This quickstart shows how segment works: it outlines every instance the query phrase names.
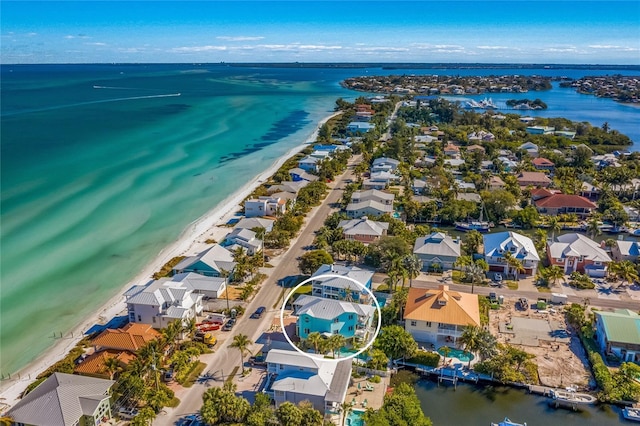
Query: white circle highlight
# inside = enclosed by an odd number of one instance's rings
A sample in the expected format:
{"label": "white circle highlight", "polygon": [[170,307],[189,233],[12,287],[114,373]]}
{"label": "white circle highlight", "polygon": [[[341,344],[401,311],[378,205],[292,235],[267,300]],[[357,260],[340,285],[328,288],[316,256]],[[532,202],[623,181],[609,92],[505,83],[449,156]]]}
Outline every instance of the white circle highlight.
{"label": "white circle highlight", "polygon": [[[283,333],[288,343],[298,352],[312,359],[327,361],[337,362],[355,358],[364,352],[369,349],[379,334],[381,329],[381,309],[377,300],[372,291],[351,277],[331,274],[324,274],[306,279],[292,289],[287,296],[284,297],[283,303],[280,312],[280,322]],[[373,336],[365,346],[355,353],[341,358],[326,358],[323,356],[313,356],[318,354],[313,354],[305,352],[298,348],[289,337],[286,331],[284,323],[284,313],[287,302],[297,289],[314,280],[322,279],[323,278],[342,278],[351,281],[364,290],[370,295],[375,304],[378,320],[376,330]]]}

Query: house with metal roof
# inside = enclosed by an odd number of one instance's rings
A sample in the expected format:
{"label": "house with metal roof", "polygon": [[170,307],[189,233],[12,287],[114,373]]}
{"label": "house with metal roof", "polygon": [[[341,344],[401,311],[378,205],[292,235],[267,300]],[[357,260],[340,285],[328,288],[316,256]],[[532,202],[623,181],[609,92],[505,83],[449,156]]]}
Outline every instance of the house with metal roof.
{"label": "house with metal roof", "polygon": [[216,277],[223,275],[223,271],[231,273],[235,267],[236,264],[230,251],[218,244],[214,245],[195,256],[186,257],[175,266],[173,270],[173,274],[188,272],[194,272],[205,276]]}
{"label": "house with metal roof", "polygon": [[607,273],[607,266],[612,260],[608,254],[602,249],[598,243],[581,234],[575,233],[569,233],[557,237],[555,242],[547,242],[547,258],[550,264],[562,267],[565,274],[570,274],[576,271],[587,274],[592,277],[604,277]]}
{"label": "house with metal roof", "polygon": [[334,414],[340,410],[340,406],[345,400],[352,370],[352,363],[350,359],[337,362],[303,355],[295,351],[271,349],[266,356],[268,378],[265,388],[265,392],[272,397],[277,408],[285,402],[297,403],[307,400],[318,410],[324,414]]}
{"label": "house with metal roof", "polygon": [[375,159],[372,164],[371,168],[371,172],[387,171],[394,172],[398,167],[401,161],[394,159],[385,157],[381,157]]}
{"label": "house with metal roof", "polygon": [[358,219],[342,220],[338,225],[343,231],[343,238],[349,240],[353,240],[368,244],[377,240],[382,236],[386,235],[390,223],[369,220],[367,216],[364,216]]}
{"label": "house with metal roof", "polygon": [[115,381],[56,372],[25,396],[13,407],[7,412],[15,424],[22,425],[47,426],[51,425],[64,426],[92,426],[101,424],[112,418],[110,399],[110,391]]}
{"label": "house with metal roof", "polygon": [[[345,266],[333,264],[322,264],[311,277],[312,289],[312,295],[320,297],[341,300],[345,300],[348,294],[352,300],[361,303],[371,303],[370,296],[363,288],[371,289],[374,272],[366,270],[353,266]],[[359,285],[352,281],[355,280]]]}
{"label": "house with metal roof", "polygon": [[405,330],[412,334],[416,341],[434,344],[434,346],[451,345],[461,336],[464,328],[469,325],[480,326],[479,304],[477,295],[450,290],[448,285],[440,285],[438,289],[410,288],[408,293],[406,306],[404,312]]}
{"label": "house with metal roof", "polygon": [[640,315],[633,311],[629,310],[615,310],[614,312],[600,311],[595,311],[595,338],[602,352],[606,355],[614,355],[626,362],[633,362],[640,365]]}
{"label": "house with metal roof", "polygon": [[281,198],[271,195],[273,196],[260,196],[256,199],[249,199],[244,202],[245,217],[249,218],[253,217],[272,216],[277,216],[285,213],[287,200],[285,198]]}
{"label": "house with metal roof", "polygon": [[640,244],[638,241],[624,240],[616,240],[615,244],[612,248],[612,257],[617,261],[622,261],[629,260],[627,261],[637,262],[640,258]]}
{"label": "house with metal roof", "polygon": [[201,313],[203,309],[202,300],[204,295],[196,293],[192,287],[188,286],[185,282],[161,279],[153,281],[147,285],[133,287],[124,294],[128,312],[129,322],[134,323],[150,324],[153,328],[160,329],[164,328],[174,320],[180,320],[186,325],[188,321]]}
{"label": "house with metal roof", "polygon": [[375,217],[387,214],[392,214],[394,210],[392,205],[384,204],[374,200],[367,200],[355,203],[349,203],[345,209],[347,216],[351,218],[360,218],[365,216],[370,217]]}
{"label": "house with metal roof", "polygon": [[305,170],[301,168],[292,168],[288,172],[293,182],[305,181],[310,182],[318,181],[319,177],[311,174]]}
{"label": "house with metal roof", "polygon": [[310,333],[317,332],[328,337],[334,334],[339,334],[348,339],[353,338],[366,341],[372,332],[371,327],[374,314],[376,310],[373,306],[348,301],[329,299],[315,296],[303,295],[297,298],[294,303],[294,312],[297,317],[297,334],[300,339],[306,339]]}
{"label": "house with metal roof", "polygon": [[426,236],[417,238],[415,242],[413,252],[423,263],[422,271],[426,271],[433,269],[433,265],[438,265],[438,270],[447,270],[452,269],[455,262],[461,254],[461,246],[459,238],[454,239],[448,235],[440,232],[434,232]]}
{"label": "house with metal roof", "polygon": [[224,238],[225,247],[228,250],[233,252],[236,247],[240,247],[244,249],[248,255],[252,256],[261,250],[263,246],[263,241],[256,237],[257,233],[249,229],[241,228],[236,228]]}
{"label": "house with metal roof", "polygon": [[271,231],[276,220],[266,218],[254,217],[252,218],[244,218],[239,221],[235,226],[235,228],[239,228],[253,230],[257,228],[264,228],[266,234]]}
{"label": "house with metal roof", "polygon": [[535,276],[540,258],[533,242],[530,238],[515,232],[509,231],[507,232],[491,233],[483,235],[484,256],[489,266],[489,271],[500,272],[506,274],[515,275],[515,271],[506,261],[506,253],[510,253],[512,257],[520,261],[524,269],[523,275],[528,276]]}

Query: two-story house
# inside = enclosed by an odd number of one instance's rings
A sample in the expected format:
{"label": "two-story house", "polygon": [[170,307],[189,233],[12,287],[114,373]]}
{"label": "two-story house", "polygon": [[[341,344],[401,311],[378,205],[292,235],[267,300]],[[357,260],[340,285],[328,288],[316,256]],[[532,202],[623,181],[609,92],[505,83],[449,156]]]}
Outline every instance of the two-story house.
{"label": "two-story house", "polygon": [[318,176],[310,174],[305,170],[301,168],[293,168],[288,171],[289,175],[293,182],[303,181],[312,182],[316,181],[320,178]]}
{"label": "two-story house", "polygon": [[638,262],[640,259],[640,244],[638,241],[622,240],[617,240],[611,251],[613,259],[617,261],[625,261]]}
{"label": "two-story house", "polygon": [[501,272],[505,274],[516,275],[516,269],[509,265],[505,256],[508,253],[522,264],[524,271],[519,273],[528,276],[533,276],[536,274],[538,265],[540,258],[533,242],[530,238],[515,232],[506,232],[492,233],[483,235],[484,255],[485,259],[489,266],[490,271]]}
{"label": "two-story house", "polygon": [[263,249],[263,240],[256,237],[256,232],[249,229],[241,228],[236,228],[224,238],[227,250],[233,251],[235,247],[242,247],[248,255],[252,256]]}
{"label": "two-story house", "polygon": [[256,199],[246,200],[244,204],[245,213],[245,217],[249,218],[263,216],[278,216],[284,214],[286,211],[286,206],[287,200],[283,198],[279,198],[272,196],[260,196]]}
{"label": "two-story house", "polygon": [[372,173],[377,172],[383,171],[394,172],[396,171],[401,161],[394,159],[385,157],[381,157],[374,160],[370,169]]}
{"label": "two-story house", "polygon": [[149,324],[158,329],[164,328],[174,320],[180,320],[186,325],[190,319],[194,318],[202,312],[203,308],[202,301],[204,295],[196,293],[182,282],[163,280],[156,280],[147,285],[133,287],[124,293],[127,306],[129,322]]}
{"label": "two-story house", "polygon": [[344,210],[349,218],[360,218],[364,216],[371,217],[376,217],[385,214],[393,214],[393,210],[394,194],[388,193],[374,189],[357,191],[352,194],[351,201]]}
{"label": "two-story house", "polygon": [[534,158],[532,161],[532,165],[538,170],[543,171],[547,170],[548,171],[553,171],[555,168],[555,163],[547,159],[542,157],[537,157],[539,158]]}
{"label": "two-story house", "polygon": [[595,311],[595,333],[594,337],[598,343],[601,351],[606,355],[610,354],[616,356],[625,362],[633,362],[640,365],[640,315],[633,311],[629,310],[615,310],[614,312],[600,311]]}
{"label": "two-story house", "polygon": [[609,256],[596,242],[581,234],[575,233],[569,233],[557,237],[555,242],[551,242],[547,243],[547,258],[550,265],[555,265],[561,267],[566,275],[576,271],[587,274],[592,277],[604,277],[607,273],[607,265],[612,261]]}
{"label": "two-story house", "polygon": [[460,257],[461,251],[460,238],[454,239],[449,236],[440,232],[434,232],[429,235],[417,238],[414,245],[413,253],[421,260],[423,265],[422,270],[426,271],[433,269],[433,265],[438,265],[438,270],[447,270],[452,269],[455,261]]}
{"label": "two-story house", "polygon": [[552,193],[551,195],[545,196],[540,196],[532,201],[537,210],[542,214],[553,216],[560,214],[576,214],[578,218],[583,219],[587,218],[592,211],[597,208],[596,204],[581,196],[572,194]]}
{"label": "two-story house", "polygon": [[479,304],[477,295],[449,290],[448,285],[440,285],[438,289],[426,289],[413,287],[409,289],[406,306],[404,311],[405,329],[413,336],[416,341],[430,343],[438,347],[444,345],[452,346],[462,334],[464,327],[471,325],[480,326]]}
{"label": "two-story house", "polygon": [[297,334],[300,339],[306,339],[310,333],[317,332],[323,335],[328,336],[338,333],[348,339],[355,338],[359,340],[366,341],[372,332],[371,325],[376,308],[371,305],[361,304],[347,301],[330,299],[315,296],[301,295],[294,301],[294,314],[298,316],[297,323]]}
{"label": "two-story house", "polygon": [[[356,302],[370,304],[372,301],[368,292],[362,288],[371,289],[374,272],[366,270],[353,266],[332,265],[324,264],[311,276],[312,290],[312,295],[315,296],[339,300],[345,300],[348,298]],[[358,284],[353,281],[354,279]]]}
{"label": "two-story house", "polygon": [[517,177],[518,184],[522,187],[532,186],[535,187],[541,187],[546,188],[550,186],[552,182],[545,173],[541,172],[532,172],[522,171]]}
{"label": "two-story house", "polygon": [[271,349],[266,356],[268,378],[265,387],[265,392],[272,397],[277,408],[286,401],[295,404],[304,401],[308,401],[325,416],[338,413],[341,405],[345,400],[351,376],[352,366],[352,360],[335,361],[306,356],[295,351]]}
{"label": "two-story house", "polygon": [[178,263],[173,269],[173,274],[192,272],[211,277],[218,277],[232,273],[236,264],[230,251],[218,244],[214,244],[213,246],[194,256],[187,257]]}

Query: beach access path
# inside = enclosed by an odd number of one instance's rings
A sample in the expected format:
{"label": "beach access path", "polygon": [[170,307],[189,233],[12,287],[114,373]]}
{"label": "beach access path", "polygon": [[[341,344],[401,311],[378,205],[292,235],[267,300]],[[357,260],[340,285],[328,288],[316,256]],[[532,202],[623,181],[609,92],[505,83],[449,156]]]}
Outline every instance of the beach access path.
{"label": "beach access path", "polygon": [[[202,383],[196,382],[191,388],[180,388],[175,393],[181,402],[177,408],[165,408],[152,424],[159,426],[180,424],[180,420],[191,414],[196,414],[202,405],[202,395],[210,386],[221,387],[225,380],[235,367],[240,365],[240,355],[237,349],[229,347],[235,335],[246,334],[253,343],[266,331],[270,328],[274,316],[279,315],[281,301],[274,310],[273,306],[279,299],[283,288],[276,284],[280,278],[299,274],[297,258],[305,253],[305,248],[312,245],[315,231],[323,226],[325,220],[330,214],[339,209],[338,204],[342,198],[344,187],[353,176],[353,169],[362,159],[360,154],[349,159],[347,170],[328,185],[330,189],[327,195],[320,205],[313,208],[308,214],[298,237],[293,240],[288,250],[276,258],[272,258],[270,262],[275,267],[260,269],[268,276],[258,292],[246,309],[247,315],[242,316],[232,330],[221,337],[214,354],[205,355],[200,359],[207,364],[204,372],[214,379]],[[252,319],[248,315],[260,306],[268,308],[260,320]],[[254,344],[248,349],[254,354],[260,345]]]}

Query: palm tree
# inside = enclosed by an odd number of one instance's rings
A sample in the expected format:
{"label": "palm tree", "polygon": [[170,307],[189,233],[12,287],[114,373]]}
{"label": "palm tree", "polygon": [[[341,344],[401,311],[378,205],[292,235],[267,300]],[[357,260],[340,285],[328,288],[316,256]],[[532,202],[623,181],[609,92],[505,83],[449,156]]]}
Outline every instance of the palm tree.
{"label": "palm tree", "polygon": [[552,242],[555,238],[555,233],[560,231],[562,228],[561,224],[557,216],[551,216],[548,220],[548,224],[552,232]]}
{"label": "palm tree", "polygon": [[447,346],[444,346],[439,349],[440,350],[442,351],[443,359],[443,365],[446,365],[446,358],[449,354],[451,350],[451,348]]}
{"label": "palm tree", "polygon": [[174,344],[179,336],[182,332],[184,327],[180,318],[170,322],[162,331],[163,337],[166,343],[169,347],[169,353],[173,352]]}
{"label": "palm tree", "polygon": [[342,413],[342,423],[341,421],[342,426],[344,426],[346,421],[346,419],[349,413],[352,412],[353,408],[351,404],[351,403],[344,401],[346,402],[341,403],[339,408],[341,413]]}
{"label": "palm tree", "polygon": [[0,417],[0,425],[5,426],[10,426],[15,423],[14,422],[13,418],[10,416],[4,416]]}
{"label": "palm tree", "polygon": [[475,264],[464,266],[463,270],[465,274],[465,278],[471,281],[472,287],[471,293],[474,294],[474,287],[476,283],[481,283],[484,278],[484,272],[483,268],[479,265]]}
{"label": "palm tree", "polygon": [[546,278],[551,281],[553,285],[556,285],[557,281],[560,279],[564,280],[564,275],[565,277],[564,271],[563,269],[556,265],[552,266],[546,270]]}
{"label": "palm tree", "polygon": [[312,345],[316,354],[320,353],[319,352],[319,347],[324,339],[322,335],[318,332],[312,332],[307,335],[306,342],[308,345]]}
{"label": "palm tree", "polygon": [[412,255],[408,255],[403,258],[403,265],[406,271],[409,278],[409,287],[412,287],[412,280],[418,277],[423,266],[423,263],[417,255],[413,254]]}
{"label": "palm tree", "polygon": [[636,267],[631,261],[623,261],[621,262],[613,262],[610,266],[610,268],[615,275],[622,280],[620,287],[626,283],[630,283],[638,279],[639,277]]}
{"label": "palm tree", "polygon": [[481,233],[476,230],[472,230],[465,235],[464,242],[465,248],[468,254],[472,256],[472,255],[477,253],[479,249],[483,242],[483,237]]}
{"label": "palm tree", "polygon": [[516,281],[518,281],[518,274],[525,271],[525,269],[521,261],[514,257],[511,253],[507,251],[504,255],[505,260],[510,268],[512,268],[514,276]]}
{"label": "palm tree", "polygon": [[343,347],[345,345],[346,341],[346,340],[344,336],[340,334],[334,334],[329,337],[328,341],[328,345],[332,353],[334,358],[336,357],[336,351]]}
{"label": "palm tree", "polygon": [[600,235],[602,231],[601,232],[600,226],[599,217],[598,217],[594,215],[587,222],[587,234],[591,235],[592,238],[594,238],[598,235]]}
{"label": "palm tree", "polygon": [[122,366],[119,360],[116,356],[105,358],[103,368],[104,372],[109,374],[109,380],[113,380],[116,375],[123,370]]}
{"label": "palm tree", "polygon": [[[463,332],[458,341],[459,345],[466,351],[470,353],[474,353],[479,350],[482,345],[482,334],[481,336],[482,329],[477,326],[470,325],[464,327]],[[467,366],[470,367],[471,358]]]}
{"label": "palm tree", "polygon": [[244,356],[249,346],[254,343],[249,339],[247,335],[242,334],[238,334],[233,337],[233,341],[230,346],[239,350],[241,358],[241,365],[243,374],[245,373],[244,362]]}

